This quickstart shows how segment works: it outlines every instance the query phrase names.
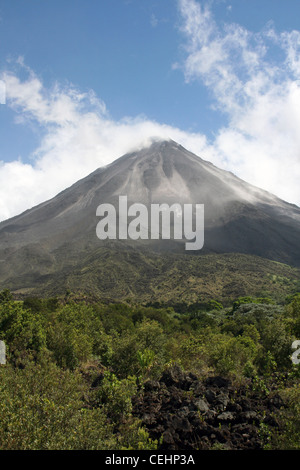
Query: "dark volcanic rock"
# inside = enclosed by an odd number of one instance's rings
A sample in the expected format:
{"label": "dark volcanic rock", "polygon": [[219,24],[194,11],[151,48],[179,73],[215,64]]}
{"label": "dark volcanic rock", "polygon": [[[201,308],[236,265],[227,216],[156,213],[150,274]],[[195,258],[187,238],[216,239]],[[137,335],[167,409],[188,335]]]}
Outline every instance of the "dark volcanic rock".
{"label": "dark volcanic rock", "polygon": [[139,417],[153,439],[163,438],[159,449],[170,450],[197,450],[219,448],[237,450],[246,450],[261,449],[263,445],[259,433],[261,422],[271,427],[279,426],[271,412],[276,408],[284,405],[280,398],[275,395],[270,398],[251,392],[251,382],[246,386],[234,387],[229,380],[218,376],[201,381],[196,375],[186,373],[177,366],[166,369],[159,381],[147,381],[143,391],[133,399],[133,414]]}

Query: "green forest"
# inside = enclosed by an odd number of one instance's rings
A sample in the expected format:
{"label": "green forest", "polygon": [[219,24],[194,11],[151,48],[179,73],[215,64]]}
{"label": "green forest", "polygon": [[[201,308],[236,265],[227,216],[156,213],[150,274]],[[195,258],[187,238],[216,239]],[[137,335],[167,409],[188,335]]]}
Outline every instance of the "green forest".
{"label": "green forest", "polygon": [[292,343],[300,337],[300,293],[289,296],[280,303],[270,298],[241,297],[223,304],[218,299],[205,302],[200,300],[193,304],[137,304],[94,301],[67,292],[63,297],[45,299],[34,297],[16,300],[8,289],[0,292],[0,339],[6,343],[6,365],[0,365],[0,450],[82,450],[229,449],[260,448],[266,450],[300,448],[300,366],[291,359],[293,352]]}

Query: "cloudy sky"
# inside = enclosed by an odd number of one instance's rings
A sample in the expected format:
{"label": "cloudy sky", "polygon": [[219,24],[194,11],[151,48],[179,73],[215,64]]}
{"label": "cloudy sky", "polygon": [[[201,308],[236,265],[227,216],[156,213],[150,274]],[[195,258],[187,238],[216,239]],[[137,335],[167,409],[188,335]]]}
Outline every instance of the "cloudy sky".
{"label": "cloudy sky", "polygon": [[11,217],[53,196],[82,177],[133,149],[145,145],[152,136],[171,138],[203,158],[253,184],[265,189],[290,202],[300,205],[300,1],[293,0],[0,0],[0,220]]}

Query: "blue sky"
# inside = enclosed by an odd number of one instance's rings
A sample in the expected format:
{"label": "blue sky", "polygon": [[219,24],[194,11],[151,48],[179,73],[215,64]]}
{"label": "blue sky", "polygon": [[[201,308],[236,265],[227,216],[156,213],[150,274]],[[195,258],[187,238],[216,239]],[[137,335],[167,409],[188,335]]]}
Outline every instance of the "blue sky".
{"label": "blue sky", "polygon": [[151,136],[170,137],[220,167],[231,171],[247,181],[272,192],[290,202],[300,204],[300,29],[300,3],[296,0],[19,0],[0,0],[0,77],[6,88],[6,102],[0,106],[0,220],[10,217],[50,197],[100,166],[107,164],[133,148],[144,145]]}

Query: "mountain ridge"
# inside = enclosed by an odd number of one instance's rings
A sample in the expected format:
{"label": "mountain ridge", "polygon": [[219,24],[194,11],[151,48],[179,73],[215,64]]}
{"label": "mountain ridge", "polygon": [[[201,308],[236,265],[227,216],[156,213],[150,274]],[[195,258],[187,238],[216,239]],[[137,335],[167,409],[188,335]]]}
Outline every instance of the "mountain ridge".
{"label": "mountain ridge", "polygon": [[99,240],[96,235],[96,226],[99,219],[96,215],[98,204],[109,203],[116,207],[119,195],[127,195],[128,204],[136,202],[143,203],[148,207],[153,203],[204,204],[205,215],[204,232],[204,248],[190,255],[199,257],[199,264],[202,257],[209,254],[239,254],[259,257],[300,268],[300,208],[245,182],[232,173],[220,169],[185,149],[174,141],[154,141],[149,147],[123,155],[105,167],[100,168],[70,186],[51,199],[31,208],[19,215],[0,223],[0,287],[27,290],[30,278],[32,292],[43,276],[59,276],[65,270],[77,270],[82,260],[94,256],[97,260],[97,250],[102,249],[116,250],[120,247],[125,250],[147,251],[147,256],[187,255],[182,240]]}

